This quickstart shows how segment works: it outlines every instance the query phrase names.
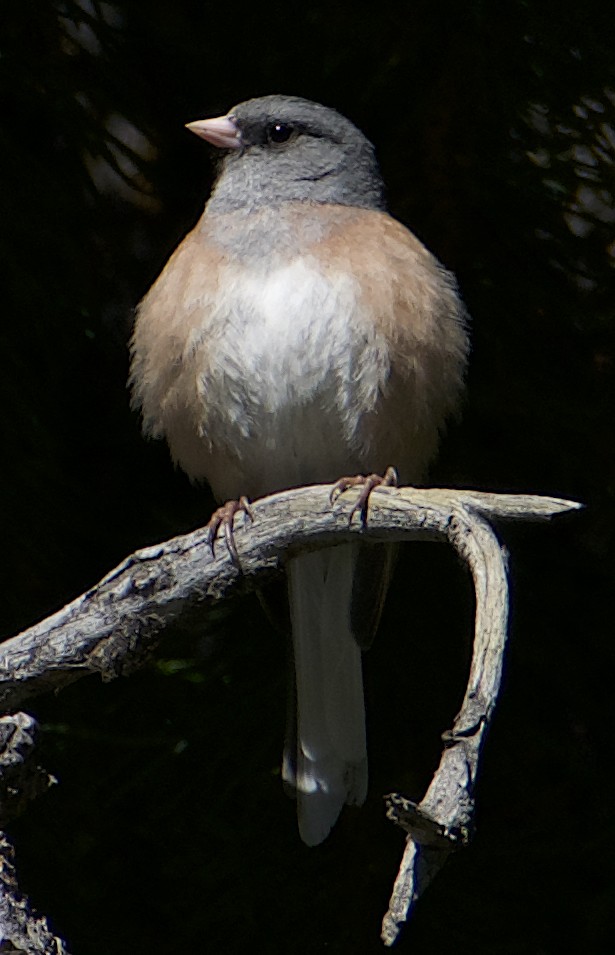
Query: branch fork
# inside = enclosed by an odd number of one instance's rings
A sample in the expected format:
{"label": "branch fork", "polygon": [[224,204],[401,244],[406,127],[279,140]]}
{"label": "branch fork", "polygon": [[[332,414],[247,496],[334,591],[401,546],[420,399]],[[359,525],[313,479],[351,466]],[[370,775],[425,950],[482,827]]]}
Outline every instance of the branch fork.
{"label": "branch fork", "polygon": [[[299,550],[315,549],[356,539],[357,535],[374,541],[441,540],[450,543],[471,571],[476,594],[475,631],[469,677],[463,703],[451,729],[444,734],[441,761],[422,800],[418,804],[396,793],[387,797],[387,815],[406,832],[405,849],[382,928],[383,944],[392,946],[420,896],[453,850],[468,843],[473,829],[474,794],[482,745],[491,720],[500,686],[507,635],[508,600],[507,555],[490,522],[510,520],[546,520],[581,507],[575,502],[531,495],[509,495],[467,490],[378,487],[369,495],[369,523],[348,523],[348,508],[361,489],[348,488],[330,504],[331,486],[313,486],[286,491],[253,503],[254,522],[234,528],[234,538],[241,570],[223,546],[212,556],[205,528],[135,552],[84,594],[53,615],[0,645],[0,711],[13,711],[35,695],[60,688],[88,674],[97,673],[106,680],[133,672],[151,658],[167,625],[197,616],[200,621],[213,605],[261,579],[263,575],[280,573],[285,557]],[[45,921],[34,916],[18,893],[10,843],[0,841],[0,871],[10,875],[0,881],[0,952],[67,953],[62,942],[49,934]],[[17,746],[18,739],[33,741],[34,721],[24,713],[6,719],[18,721],[8,735],[15,743],[5,763],[0,753],[0,820],[22,801],[15,798],[14,760],[24,765],[32,745]],[[21,782],[16,788],[31,798],[51,783],[38,766],[27,784]]]}

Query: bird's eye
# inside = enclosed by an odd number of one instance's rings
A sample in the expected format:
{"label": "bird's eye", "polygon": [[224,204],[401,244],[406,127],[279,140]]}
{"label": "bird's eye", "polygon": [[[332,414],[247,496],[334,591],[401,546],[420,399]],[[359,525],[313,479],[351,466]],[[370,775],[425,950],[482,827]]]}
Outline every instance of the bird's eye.
{"label": "bird's eye", "polygon": [[284,123],[276,123],[269,126],[267,131],[269,142],[276,144],[286,143],[291,137],[294,131],[294,127],[292,125]]}

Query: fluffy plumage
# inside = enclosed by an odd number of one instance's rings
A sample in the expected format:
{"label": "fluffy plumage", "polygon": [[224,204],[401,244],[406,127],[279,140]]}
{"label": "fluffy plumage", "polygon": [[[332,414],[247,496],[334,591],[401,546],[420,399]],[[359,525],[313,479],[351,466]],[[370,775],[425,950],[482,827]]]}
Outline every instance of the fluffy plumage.
{"label": "fluffy plumage", "polygon": [[[242,103],[218,123],[229,146],[221,163],[219,176],[202,218],[173,255],[140,306],[132,343],[132,403],[142,411],[145,434],[167,439],[173,458],[194,480],[208,480],[218,500],[263,494],[307,483],[335,481],[340,475],[378,471],[393,463],[403,481],[420,481],[435,452],[444,420],[457,409],[469,349],[463,312],[453,279],[410,232],[383,211],[382,184],[371,144],[350,122],[333,111],[302,99],[273,96]],[[300,832],[311,845],[326,837],[344,802],[362,803],[368,783],[360,652],[352,612],[354,579],[359,572],[364,605],[369,576],[364,567],[375,550],[354,544],[292,559],[288,572],[297,686],[298,723],[284,761],[284,778],[297,788]],[[376,626],[390,561],[378,558],[372,584]],[[206,139],[216,141],[207,122],[193,124]]]}

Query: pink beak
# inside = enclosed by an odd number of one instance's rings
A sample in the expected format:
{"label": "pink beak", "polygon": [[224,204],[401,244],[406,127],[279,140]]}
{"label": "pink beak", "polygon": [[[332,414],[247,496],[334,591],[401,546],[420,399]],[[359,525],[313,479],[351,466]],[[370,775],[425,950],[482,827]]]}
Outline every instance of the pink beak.
{"label": "pink beak", "polygon": [[226,149],[236,149],[241,147],[241,133],[233,116],[222,116],[220,117],[194,121],[186,124],[186,128],[216,147]]}

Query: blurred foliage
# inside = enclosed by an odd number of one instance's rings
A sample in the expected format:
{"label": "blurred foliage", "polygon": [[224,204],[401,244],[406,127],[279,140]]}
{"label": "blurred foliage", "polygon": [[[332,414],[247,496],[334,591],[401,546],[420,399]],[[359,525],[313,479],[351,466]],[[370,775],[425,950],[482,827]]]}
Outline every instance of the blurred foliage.
{"label": "blurred foliage", "polygon": [[[614,642],[605,606],[613,585],[614,441],[614,260],[615,67],[612,55],[612,10],[603,1],[401,2],[223,7],[199,0],[146,4],[131,0],[6,0],[0,12],[0,252],[3,264],[2,353],[3,634],[10,635],[75,596],[134,548],[204,523],[212,497],[172,471],[164,448],[143,442],[125,396],[126,346],[134,306],[201,208],[213,175],[206,149],[182,130],[184,121],[224,111],[243,98],[269,92],[292,92],[334,105],[362,127],[378,147],[392,209],[456,273],[473,318],[473,358],[464,421],[449,433],[433,481],[573,496],[589,505],[584,516],[546,528],[506,527],[514,574],[513,631],[505,686],[480,785],[477,841],[452,862],[424,900],[398,948],[412,952],[545,953],[607,951],[615,884],[611,855],[613,782],[607,765]],[[61,783],[14,827],[24,886],[78,953],[195,951],[378,952],[379,923],[401,850],[401,838],[383,823],[379,794],[395,788],[420,796],[461,693],[471,603],[467,585],[449,554],[427,546],[407,549],[376,646],[366,658],[372,781],[367,807],[347,814],[325,847],[308,851],[297,839],[292,804],[283,797],[278,768],[284,717],[284,648],[250,599],[215,615],[200,641],[170,633],[157,666],[122,683],[74,685],[56,698],[36,700],[35,712],[45,725],[43,762]]]}

